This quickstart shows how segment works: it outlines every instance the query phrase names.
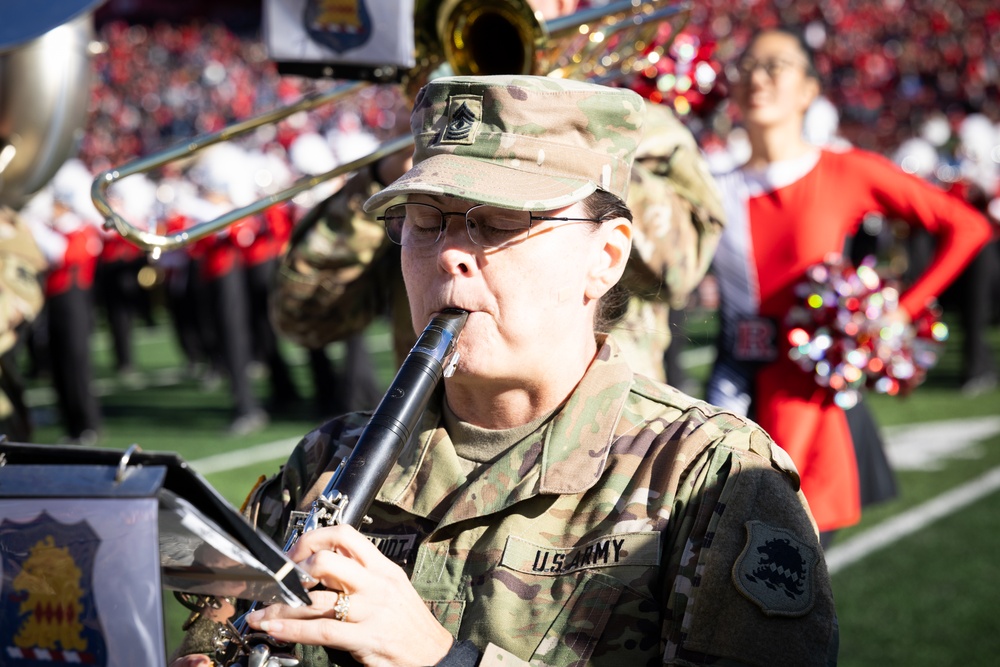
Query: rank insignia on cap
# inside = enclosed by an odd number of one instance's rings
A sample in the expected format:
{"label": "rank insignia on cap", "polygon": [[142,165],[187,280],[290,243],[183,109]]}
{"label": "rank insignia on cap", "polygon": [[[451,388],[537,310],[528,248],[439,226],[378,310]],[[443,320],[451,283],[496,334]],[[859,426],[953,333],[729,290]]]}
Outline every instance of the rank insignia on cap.
{"label": "rank insignia on cap", "polygon": [[733,581],[739,591],[758,606],[767,616],[802,616],[812,608],[814,600],[814,573],[818,558],[817,550],[802,541],[792,532],[757,521],[746,522],[747,542],[733,569]]}
{"label": "rank insignia on cap", "polygon": [[482,97],[470,95],[457,95],[449,97],[448,112],[448,123],[441,137],[440,143],[453,144],[473,144],[482,119]]}

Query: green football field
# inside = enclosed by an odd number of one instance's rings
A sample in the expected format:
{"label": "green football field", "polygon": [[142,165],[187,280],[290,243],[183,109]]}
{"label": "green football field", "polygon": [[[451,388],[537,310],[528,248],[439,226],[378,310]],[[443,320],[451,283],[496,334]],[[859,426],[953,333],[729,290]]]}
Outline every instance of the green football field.
{"label": "green football field", "polygon": [[[902,467],[897,472],[901,495],[895,500],[866,510],[862,524],[843,532],[827,555],[832,571],[841,629],[841,666],[997,665],[1000,661],[997,594],[1000,590],[1000,464],[1000,389],[969,398],[958,391],[960,332],[954,326],[940,362],[920,388],[907,398],[872,396],[869,403]],[[286,346],[300,392],[308,398],[290,415],[273,418],[266,430],[236,439],[223,434],[230,416],[225,385],[208,390],[196,379],[184,376],[177,346],[162,313],[158,326],[136,329],[137,378],[127,384],[113,377],[109,340],[103,329],[94,336],[95,391],[100,397],[106,432],[100,445],[121,450],[135,442],[148,451],[176,450],[237,507],[258,475],[274,472],[296,440],[319,422],[308,399],[312,390],[302,349]],[[62,435],[47,379],[31,379],[29,397],[37,422],[35,442],[56,443]],[[710,361],[711,314],[693,316],[686,364],[695,378],[704,378]],[[376,325],[368,337],[384,386],[392,377],[392,361],[386,329]],[[184,611],[165,591],[165,622],[168,652],[178,644]],[[991,342],[1000,361],[1000,332],[993,328]],[[335,362],[343,352],[338,343],[327,350]],[[258,379],[258,396],[266,397],[266,380]]]}

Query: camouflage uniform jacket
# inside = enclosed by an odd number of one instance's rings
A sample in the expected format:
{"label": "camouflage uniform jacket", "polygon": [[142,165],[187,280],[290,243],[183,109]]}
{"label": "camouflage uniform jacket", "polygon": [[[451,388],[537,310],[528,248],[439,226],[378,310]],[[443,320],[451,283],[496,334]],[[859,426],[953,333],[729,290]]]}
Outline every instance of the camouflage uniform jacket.
{"label": "camouflage uniform jacket", "polygon": [[[813,525],[790,462],[757,425],[633,373],[610,337],[572,396],[550,421],[467,480],[445,429],[439,426],[440,397],[433,399],[418,436],[411,439],[369,512],[374,522],[363,530],[385,555],[405,569],[418,592],[441,623],[460,640],[471,640],[484,654],[481,664],[592,665],[826,665],[837,635],[830,584]],[[304,438],[281,473],[256,488],[249,506],[250,520],[279,539],[292,509],[308,506],[328,482],[330,472],[355,443],[370,415],[356,412],[329,422]],[[330,665],[325,649],[299,647],[307,667]]]}
{"label": "camouflage uniform jacket", "polygon": [[[719,191],[692,135],[665,106],[648,103],[644,131],[633,168],[628,203],[634,215],[632,256],[622,280],[634,296],[625,319],[614,331],[636,371],[663,380],[662,356],[669,343],[668,315],[670,307],[682,307],[705,275],[722,232],[724,215]],[[378,315],[390,312],[397,360],[401,362],[416,340],[399,265],[399,249],[386,240],[383,227],[362,211],[362,203],[379,189],[366,170],[354,175],[342,189],[316,207],[301,221],[278,271],[271,307],[273,322],[287,338],[312,349],[360,333]]]}
{"label": "camouflage uniform jacket", "polygon": [[[44,299],[42,274],[47,264],[33,237],[30,226],[12,209],[0,205],[0,355],[7,353],[16,343],[25,324],[34,320],[44,305]],[[31,433],[13,424],[27,425],[29,421],[23,399],[14,393],[24,391],[12,380],[2,377],[8,360],[0,358],[0,386],[5,387],[0,393],[0,429],[10,435],[19,431],[25,437]],[[9,417],[13,423],[4,423]]]}
{"label": "camouflage uniform jacket", "polygon": [[22,323],[32,321],[43,307],[44,299],[40,276],[47,264],[33,237],[29,225],[12,209],[0,206],[0,318],[0,354],[7,352],[16,342],[17,335],[16,330]]}
{"label": "camouflage uniform jacket", "polygon": [[394,345],[400,363],[416,341],[410,316],[401,272],[399,247],[387,240],[383,225],[364,213],[361,205],[380,188],[365,170],[352,176],[341,189],[315,207],[297,224],[287,252],[281,259],[269,303],[271,319],[285,337],[308,348],[317,349],[360,333],[379,315],[391,312],[393,321]]}
{"label": "camouflage uniform jacket", "polygon": [[692,135],[666,106],[648,103],[643,133],[632,171],[627,203],[633,214],[633,250],[622,281],[633,296],[626,315],[613,331],[635,371],[664,381],[663,354],[670,344],[669,308],[683,308],[705,275],[722,234],[725,218],[720,191]]}

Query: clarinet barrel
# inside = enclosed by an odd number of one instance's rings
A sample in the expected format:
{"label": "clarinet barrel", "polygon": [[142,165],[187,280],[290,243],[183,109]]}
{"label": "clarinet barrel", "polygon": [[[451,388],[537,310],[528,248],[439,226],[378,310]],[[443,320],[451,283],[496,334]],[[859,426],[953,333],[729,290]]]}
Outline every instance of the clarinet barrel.
{"label": "clarinet barrel", "polygon": [[467,311],[446,309],[433,319],[424,330],[404,361],[361,435],[351,454],[347,457],[321,497],[336,504],[340,498],[339,510],[329,523],[348,524],[359,528],[368,509],[419,422],[437,385],[444,375],[449,375],[458,359],[454,351],[456,341],[468,317]]}

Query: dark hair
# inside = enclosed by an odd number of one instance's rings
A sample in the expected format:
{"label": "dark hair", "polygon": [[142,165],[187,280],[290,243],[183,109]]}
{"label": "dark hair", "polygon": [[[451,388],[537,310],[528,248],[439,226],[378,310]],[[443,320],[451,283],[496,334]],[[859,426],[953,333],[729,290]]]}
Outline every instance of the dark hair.
{"label": "dark hair", "polygon": [[802,32],[795,28],[787,26],[776,26],[757,30],[752,35],[740,58],[741,60],[761,35],[775,33],[786,36],[794,40],[802,53],[806,59],[806,67],[805,74],[809,77],[821,82],[821,78],[815,62],[815,53],[806,40]]}
{"label": "dark hair", "polygon": [[[595,331],[602,333],[607,333],[622,320],[626,313],[631,294],[620,280],[600,299],[594,321]],[[619,218],[624,218],[632,222],[633,216],[631,210],[619,197],[609,192],[599,189],[582,201],[586,216],[604,221]]]}
{"label": "dark hair", "polygon": [[599,219],[603,221],[618,218],[625,218],[632,222],[633,214],[624,201],[617,196],[605,190],[597,189],[581,202],[588,217]]}

